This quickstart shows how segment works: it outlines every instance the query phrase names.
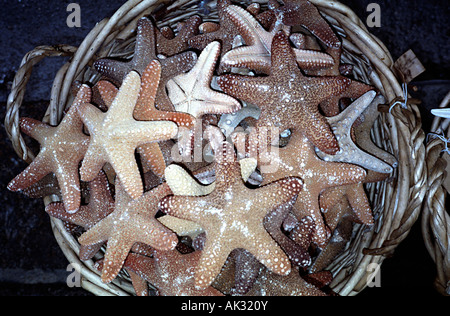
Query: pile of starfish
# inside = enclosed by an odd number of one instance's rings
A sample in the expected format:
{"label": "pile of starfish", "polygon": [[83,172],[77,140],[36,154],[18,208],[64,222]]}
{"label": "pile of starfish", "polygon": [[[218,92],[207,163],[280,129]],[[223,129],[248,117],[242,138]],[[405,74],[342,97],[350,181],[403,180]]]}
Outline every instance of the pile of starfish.
{"label": "pile of starfish", "polygon": [[377,106],[385,101],[371,86],[352,79],[352,65],[340,63],[342,51],[341,41],[313,4],[305,0],[270,1],[264,10],[256,2],[245,8],[225,0],[217,0],[218,23],[205,22],[197,15],[177,24],[176,31],[169,27],[158,28],[154,20],[144,17],[137,22],[134,56],[130,60],[100,59],[93,65],[102,78],[93,85],[77,82],[72,86],[73,101],[57,127],[29,118],[20,118],[20,130],[40,143],[40,151],[32,163],[8,185],[9,190],[20,191],[31,197],[55,196],[60,202],[49,203],[45,211],[51,216],[63,220],[69,232],[79,239],[81,260],[95,260],[104,283],[112,282],[123,270],[128,274],[138,295],[149,295],[149,283],[161,295],[332,295],[329,285],[333,276],[325,269],[344,248],[351,237],[354,224],[372,226],[374,219],[364,184],[386,180],[396,168],[395,157],[373,144],[371,130],[379,114]]}

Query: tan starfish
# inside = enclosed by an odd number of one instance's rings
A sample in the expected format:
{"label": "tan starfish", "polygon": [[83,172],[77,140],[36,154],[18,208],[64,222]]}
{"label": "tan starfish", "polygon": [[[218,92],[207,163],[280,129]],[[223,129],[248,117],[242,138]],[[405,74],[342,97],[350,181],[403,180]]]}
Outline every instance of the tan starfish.
{"label": "tan starfish", "polygon": [[139,198],[143,193],[143,185],[134,154],[137,147],[143,144],[172,138],[177,134],[178,129],[175,123],[167,121],[150,122],[136,121],[133,117],[133,113],[138,97],[141,84],[140,76],[133,71],[128,74],[110,108],[104,113],[91,104],[83,104],[78,110],[83,121],[87,127],[91,136],[91,140],[80,170],[81,180],[90,181],[96,176],[105,163],[109,162],[115,171],[129,195],[133,198]]}
{"label": "tan starfish", "polygon": [[79,208],[81,199],[80,188],[80,184],[78,172],[79,164],[85,154],[89,144],[89,137],[83,133],[83,124],[78,114],[77,110],[84,102],[90,102],[92,93],[90,88],[86,85],[82,85],[73,103],[61,122],[57,127],[53,127],[36,120],[29,118],[21,118],[20,123],[21,130],[25,133],[38,141],[41,145],[40,152],[28,167],[8,184],[8,189],[12,191],[17,191],[22,190],[37,182],[47,175],[53,172],[57,179],[60,187],[63,200],[67,212],[72,213],[76,212]]}
{"label": "tan starfish", "polygon": [[139,198],[134,200],[130,198],[119,180],[116,184],[116,200],[115,207],[113,212],[90,229],[79,238],[79,242],[83,245],[92,245],[101,242],[107,241],[107,249],[105,255],[105,260],[102,272],[102,280],[105,284],[111,282],[119,272],[129,252],[135,243],[140,242],[148,245],[156,249],[165,250],[169,250],[174,249],[178,242],[177,235],[165,227],[155,219],[155,215],[158,211],[158,204],[159,200],[166,196],[171,194],[170,188],[164,183],[157,187],[147,192]]}
{"label": "tan starfish", "polygon": [[215,151],[216,163],[216,181],[215,190],[207,196],[198,197],[182,196],[173,196],[164,198],[160,204],[161,210],[170,215],[197,222],[203,227],[206,233],[206,243],[200,260],[196,270],[195,285],[199,288],[204,288],[210,285],[219,272],[231,251],[237,248],[244,248],[254,255],[259,261],[276,273],[284,275],[290,273],[290,263],[288,258],[263,227],[263,220],[267,213],[277,206],[288,202],[295,198],[302,186],[301,180],[294,178],[285,179],[257,189],[248,189],[241,178],[241,172],[239,164],[235,161],[234,150],[229,143],[225,142]]}

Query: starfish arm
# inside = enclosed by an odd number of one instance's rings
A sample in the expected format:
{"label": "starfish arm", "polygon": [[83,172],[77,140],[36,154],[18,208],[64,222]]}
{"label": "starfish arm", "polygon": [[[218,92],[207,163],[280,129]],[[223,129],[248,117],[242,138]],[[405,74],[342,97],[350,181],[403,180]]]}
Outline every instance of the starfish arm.
{"label": "starfish arm", "polygon": [[199,197],[183,196],[168,196],[161,200],[159,206],[162,212],[179,218],[196,222],[204,212],[205,205],[205,201]]}
{"label": "starfish arm", "polygon": [[80,172],[80,180],[88,182],[94,180],[105,163],[107,162],[105,158],[105,153],[103,149],[97,145],[91,143],[86,153],[81,165]]}
{"label": "starfish arm", "polygon": [[145,225],[145,221],[143,221],[142,227],[148,227],[145,229],[145,233],[138,235],[136,242],[140,242],[148,245],[157,250],[165,251],[172,250],[175,248],[178,242],[178,238],[175,233],[158,222],[151,223],[150,225]]}
{"label": "starfish arm", "polygon": [[22,190],[32,185],[42,179],[43,177],[52,172],[51,167],[50,169],[50,164],[47,159],[43,154],[39,154],[27,168],[13,179],[8,185],[8,189],[11,191],[17,191]]}
{"label": "starfish arm", "polygon": [[130,65],[126,62],[122,62],[113,59],[103,58],[94,62],[94,66],[97,71],[112,81],[119,86],[121,85],[125,77],[131,69]]}
{"label": "starfish arm", "polygon": [[215,188],[215,183],[208,185],[203,185],[198,182],[183,168],[177,165],[171,165],[166,168],[165,172],[165,176],[167,183],[170,187],[172,191],[175,195],[190,196],[202,196],[210,194]]}
{"label": "starfish arm", "polygon": [[103,112],[93,105],[88,103],[84,103],[86,104],[81,104],[77,109],[81,119],[91,134],[92,135],[101,124],[103,120],[105,114]]}
{"label": "starfish arm", "polygon": [[346,193],[349,203],[359,222],[366,225],[373,225],[374,221],[371,210],[370,204],[363,186],[362,183],[349,186]]}
{"label": "starfish arm", "polygon": [[112,214],[102,220],[82,234],[78,239],[79,243],[86,246],[101,243],[107,241],[110,237],[111,227],[114,227],[113,223],[114,219]]}
{"label": "starfish arm", "polygon": [[139,19],[137,25],[137,30],[135,51],[134,56],[131,62],[133,66],[133,70],[137,71],[141,76],[147,66],[156,55],[155,28],[152,21],[144,17]]}
{"label": "starfish arm", "polygon": [[153,285],[158,288],[160,275],[158,274],[157,263],[155,259],[134,253],[130,253],[127,258],[125,262],[125,269],[129,269],[144,278]]}
{"label": "starfish arm", "polygon": [[178,132],[178,128],[176,124],[172,122],[168,121],[132,121],[132,124],[122,124],[112,132],[116,135],[112,136],[120,141],[127,142],[132,146],[136,147],[143,144],[160,141],[172,139],[176,136]]}
{"label": "starfish arm", "polygon": [[65,208],[68,213],[75,213],[79,209],[81,201],[81,194],[79,178],[78,173],[78,163],[73,168],[64,168],[60,171],[58,170],[55,174],[59,183],[61,184],[61,192]]}
{"label": "starfish arm", "polygon": [[290,177],[276,181],[255,190],[255,194],[258,201],[262,201],[266,207],[264,209],[266,210],[261,209],[261,211],[267,214],[267,208],[271,206],[274,207],[293,201],[297,197],[298,193],[302,190],[303,182],[300,178]]}
{"label": "starfish arm", "polygon": [[327,121],[326,118],[321,115],[318,110],[310,110],[309,113],[308,125],[302,127],[306,137],[317,147],[322,151],[328,154],[334,155],[339,149],[339,145],[332,130]]}
{"label": "starfish arm", "polygon": [[327,68],[333,66],[335,62],[333,58],[328,54],[312,50],[308,50],[294,49],[296,60],[298,65],[301,69],[316,70]]}
{"label": "starfish arm", "polygon": [[109,146],[107,150],[109,158],[109,161],[116,173],[127,193],[134,199],[139,198],[143,193],[143,184],[141,176],[134,156],[135,148],[119,148],[115,146]]}
{"label": "starfish arm", "polygon": [[50,136],[56,132],[56,128],[37,120],[30,118],[26,118],[24,117],[19,119],[19,125],[22,132],[31,137],[35,139],[42,145],[44,144],[46,138]]}
{"label": "starfish arm", "polygon": [[227,114],[234,113],[240,110],[241,106],[239,102],[234,98],[222,93],[212,90],[210,90],[205,93],[205,100],[200,108],[198,115],[198,117],[207,114]]}
{"label": "starfish arm", "polygon": [[[220,88],[227,94],[237,98],[245,102],[254,103],[254,96],[259,95],[263,95],[269,92],[272,88],[269,80],[264,80],[264,78],[257,78],[249,76],[229,75],[222,75],[218,77],[217,82]],[[262,103],[258,105],[262,106],[266,103]]]}
{"label": "starfish arm", "polygon": [[134,242],[130,242],[130,237],[127,232],[121,232],[120,236],[114,236],[108,239],[107,248],[105,255],[105,259],[103,267],[102,272],[101,278],[102,282],[106,284],[111,282],[117,275],[120,271],[127,257]]}
{"label": "starfish arm", "polygon": [[85,261],[92,259],[100,250],[104,243],[102,242],[97,244],[91,245],[81,245],[80,248],[79,256],[80,260]]}
{"label": "starfish arm", "polygon": [[108,109],[111,105],[116,97],[119,90],[114,84],[106,80],[100,80],[93,88],[93,92],[95,96],[97,102],[96,103],[101,107],[103,105],[104,109]]}
{"label": "starfish arm", "polygon": [[86,206],[81,206],[79,211],[75,213],[71,213],[67,212],[62,202],[55,202],[48,204],[45,209],[45,210],[50,216],[63,220],[84,228],[91,228],[86,226],[86,223],[84,217],[82,216],[83,210]]}
{"label": "starfish arm", "polygon": [[[157,60],[153,60],[147,67],[143,73],[141,79],[141,85],[140,90],[139,97],[134,110],[134,114],[138,116],[150,116],[156,111],[155,104],[155,99],[159,84],[161,73],[161,64]],[[144,114],[148,112],[148,114]]]}
{"label": "starfish arm", "polygon": [[139,146],[137,150],[138,152],[144,160],[146,165],[148,165],[151,171],[155,173],[159,177],[163,177],[166,166],[166,163],[162,152],[160,148],[158,143],[154,142],[155,143],[149,143]]}
{"label": "starfish arm", "polygon": [[139,75],[136,71],[131,71],[125,78],[119,91],[111,106],[108,110],[105,117],[104,124],[111,124],[119,120],[123,120],[123,118],[132,118],[133,114],[134,108],[138,99],[141,84],[141,80]]}

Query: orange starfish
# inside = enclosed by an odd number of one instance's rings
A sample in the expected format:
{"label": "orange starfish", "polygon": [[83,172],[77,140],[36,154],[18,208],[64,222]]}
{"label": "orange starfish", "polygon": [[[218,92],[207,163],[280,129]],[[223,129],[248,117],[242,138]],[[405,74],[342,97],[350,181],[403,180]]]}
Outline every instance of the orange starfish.
{"label": "orange starfish", "polygon": [[53,172],[57,179],[60,186],[63,200],[67,212],[72,213],[76,212],[79,208],[81,199],[79,178],[78,171],[80,161],[83,159],[89,144],[89,137],[83,133],[83,123],[78,114],[77,110],[83,102],[90,102],[91,98],[91,89],[86,85],[82,85],[71,107],[61,122],[57,127],[53,127],[36,120],[29,118],[21,118],[20,123],[20,127],[23,132],[40,142],[41,148],[39,153],[31,164],[20,174],[13,179],[8,185],[8,189],[12,191],[17,191],[22,190],[37,182],[45,176]]}

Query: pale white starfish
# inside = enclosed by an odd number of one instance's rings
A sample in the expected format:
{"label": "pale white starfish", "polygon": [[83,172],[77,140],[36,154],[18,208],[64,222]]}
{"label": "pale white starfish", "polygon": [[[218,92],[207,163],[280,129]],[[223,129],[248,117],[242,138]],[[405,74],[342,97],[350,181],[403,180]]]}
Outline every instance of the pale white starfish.
{"label": "pale white starfish", "polygon": [[380,173],[390,173],[394,170],[391,166],[380,159],[362,150],[356,145],[352,139],[351,132],[352,127],[357,118],[369,107],[376,95],[375,91],[371,90],[359,98],[337,116],[329,117],[326,118],[332,129],[335,136],[339,144],[340,150],[334,155],[325,154],[316,148],[316,152],[319,157],[326,161],[352,163]]}
{"label": "pale white starfish", "polygon": [[216,91],[211,88],[211,82],[213,74],[220,52],[220,42],[212,42],[201,53],[194,67],[188,72],[177,76],[167,82],[168,95],[176,110],[176,111],[188,113],[197,118],[205,114],[219,114],[232,113],[238,111],[241,107],[240,103],[235,99],[223,93]]}

